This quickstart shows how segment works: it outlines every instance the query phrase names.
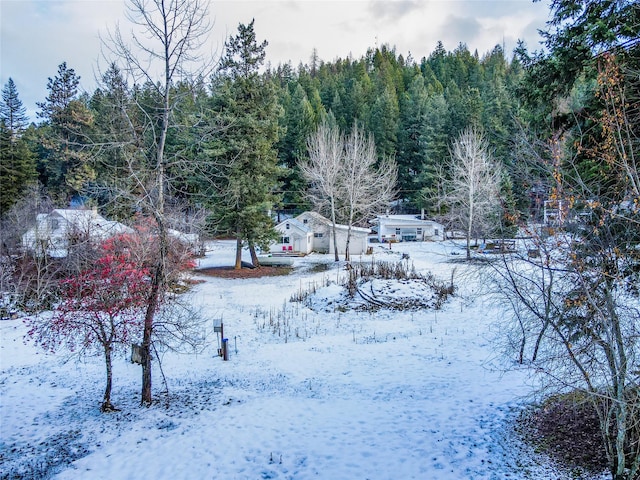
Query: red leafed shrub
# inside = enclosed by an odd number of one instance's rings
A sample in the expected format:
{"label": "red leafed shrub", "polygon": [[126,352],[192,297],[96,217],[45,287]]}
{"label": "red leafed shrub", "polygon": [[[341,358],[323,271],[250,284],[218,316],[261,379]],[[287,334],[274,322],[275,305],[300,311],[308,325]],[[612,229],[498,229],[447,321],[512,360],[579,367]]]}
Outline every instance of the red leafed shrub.
{"label": "red leafed shrub", "polygon": [[53,351],[61,346],[81,355],[99,353],[104,355],[107,369],[107,387],[102,408],[104,410],[113,410],[110,400],[111,382],[111,354],[114,350],[127,344],[139,335],[142,329],[143,317],[149,294],[149,271],[126,249],[121,248],[119,242],[107,241],[102,246],[100,258],[92,265],[75,276],[62,279],[60,286],[60,301],[54,309],[52,316],[45,320],[38,318],[30,320],[29,336],[43,348]]}
{"label": "red leafed shrub", "polygon": [[[157,262],[157,256],[160,249],[158,244],[159,240],[156,223],[151,219],[143,217],[138,217],[134,226],[134,232],[122,234],[106,241],[104,245],[113,250],[127,252],[132,260],[138,264],[151,269]],[[173,235],[167,235],[168,244],[165,267],[167,284],[171,284],[179,280],[182,273],[193,269],[197,265],[192,248]]]}

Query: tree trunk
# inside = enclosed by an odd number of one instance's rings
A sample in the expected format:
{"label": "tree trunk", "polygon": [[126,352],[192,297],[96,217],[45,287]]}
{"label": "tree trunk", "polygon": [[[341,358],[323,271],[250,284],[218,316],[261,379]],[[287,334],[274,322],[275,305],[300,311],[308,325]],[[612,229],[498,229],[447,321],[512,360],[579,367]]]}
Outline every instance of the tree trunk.
{"label": "tree trunk", "polygon": [[167,256],[168,248],[167,232],[164,224],[164,220],[159,214],[156,218],[158,223],[158,232],[159,250],[155,274],[152,278],[150,294],[144,321],[143,340],[141,345],[142,361],[142,392],[141,405],[151,406],[152,400],[151,348],[154,319],[159,305],[164,294],[165,278],[165,264]]}
{"label": "tree trunk", "polygon": [[351,220],[349,226],[348,224],[348,229],[345,244],[345,261],[350,261],[349,247],[350,243],[351,233]]}
{"label": "tree trunk", "polygon": [[242,267],[242,240],[240,236],[240,230],[239,227],[237,232],[236,249],[236,255],[234,269],[239,271]]}
{"label": "tree trunk", "polygon": [[106,386],[103,401],[101,408],[101,412],[108,412],[116,410],[112,404],[110,399],[112,387],[112,366],[111,351],[111,347],[107,345],[104,348],[106,371]]}
{"label": "tree trunk", "polygon": [[335,220],[333,223],[332,230],[333,234],[334,254],[334,259],[337,263],[339,260],[339,255],[337,242],[336,227]]}
{"label": "tree trunk", "polygon": [[142,368],[142,382],[141,405],[150,406],[152,402],[152,384],[151,361],[151,350],[150,350],[152,338],[153,323],[159,299],[160,283],[159,276],[163,273],[159,271],[163,267],[158,267],[151,286],[151,291],[150,298],[148,303],[144,321],[143,340],[141,344]]}
{"label": "tree trunk", "polygon": [[333,235],[334,253],[334,258],[337,263],[339,260],[339,256],[337,244],[336,225],[336,209],[333,197],[331,199],[331,211],[332,231]]}
{"label": "tree trunk", "polygon": [[252,263],[256,268],[260,268],[260,264],[256,251],[255,246],[253,242],[249,242],[249,249],[252,261]]}

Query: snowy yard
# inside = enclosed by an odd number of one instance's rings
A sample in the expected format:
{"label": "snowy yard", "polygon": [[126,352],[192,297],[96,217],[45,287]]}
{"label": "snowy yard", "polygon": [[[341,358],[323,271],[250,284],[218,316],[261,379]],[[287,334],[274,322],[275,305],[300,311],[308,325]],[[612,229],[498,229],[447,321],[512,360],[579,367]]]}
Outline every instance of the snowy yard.
{"label": "snowy yard", "polygon": [[[165,479],[509,479],[553,479],[564,478],[544,458],[534,455],[511,430],[511,422],[533,398],[526,372],[501,371],[492,338],[498,333],[494,324],[500,312],[475,294],[479,286],[466,280],[442,310],[368,313],[335,307],[340,288],[326,284],[346,275],[343,262],[335,266],[328,254],[296,258],[291,276],[236,280],[196,276],[205,281],[194,288],[193,303],[201,305],[208,318],[210,347],[196,356],[164,353],[162,365],[170,389],[166,396],[158,363],[154,363],[154,395],[158,402],[149,408],[138,407],[141,371],[122,354],[115,359],[113,402],[121,411],[103,415],[99,409],[105,382],[102,357],[65,361],[65,354],[47,355],[22,340],[26,330],[21,320],[0,321],[0,460],[1,478],[114,479],[144,478]],[[451,243],[410,243],[374,248],[375,259],[399,261],[406,252],[418,272],[431,272],[446,282],[455,267],[454,283],[467,266],[451,262],[461,250]],[[215,242],[201,266],[232,265],[234,242]],[[222,318],[231,353],[228,363],[216,356],[218,345],[213,329],[213,320]],[[316,286],[314,310],[290,301],[294,293]],[[315,265],[328,262],[326,271]]]}

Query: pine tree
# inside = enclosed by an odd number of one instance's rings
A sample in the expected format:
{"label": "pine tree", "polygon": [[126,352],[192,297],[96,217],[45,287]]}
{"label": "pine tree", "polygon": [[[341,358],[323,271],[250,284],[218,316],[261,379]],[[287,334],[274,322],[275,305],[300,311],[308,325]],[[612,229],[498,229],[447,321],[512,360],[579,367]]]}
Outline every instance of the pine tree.
{"label": "pine tree", "polygon": [[396,92],[393,86],[388,85],[375,100],[371,109],[371,115],[369,121],[370,130],[374,135],[379,159],[390,157],[395,157],[396,151],[399,110],[398,100]]}
{"label": "pine tree", "polygon": [[44,119],[41,139],[44,151],[40,159],[39,172],[41,180],[46,188],[61,201],[68,201],[74,196],[80,194],[85,186],[96,178],[95,172],[88,162],[86,139],[87,129],[92,128],[93,117],[85,102],[78,94],[79,76],[64,62],[59,65],[56,77],[48,79],[47,88],[49,92],[44,102],[37,103],[39,109],[38,116]]}
{"label": "pine tree", "polygon": [[0,186],[0,217],[4,216],[17,201],[21,196],[29,185],[35,183],[37,179],[35,164],[35,156],[29,147],[28,141],[26,137],[14,138],[14,132],[5,126],[4,120],[0,120]]}
{"label": "pine tree", "polygon": [[0,102],[0,186],[0,216],[3,216],[20,197],[29,184],[35,183],[37,177],[35,165],[35,156],[31,150],[27,138],[23,138],[28,119],[26,115],[26,110],[19,98],[17,89],[13,81],[10,77],[2,92],[2,102]]}
{"label": "pine tree", "polygon": [[410,199],[414,193],[418,173],[422,170],[426,153],[426,140],[425,136],[428,126],[427,110],[428,98],[427,92],[422,75],[418,73],[413,79],[408,89],[402,97],[397,137],[397,153],[396,158],[398,166],[398,187],[402,199]]}
{"label": "pine tree", "polygon": [[26,114],[26,109],[19,97],[17,88],[12,78],[10,78],[2,91],[2,101],[0,104],[0,121],[3,121],[5,126],[12,134],[15,139],[27,126],[28,122],[28,118]]}
{"label": "pine tree", "polygon": [[299,83],[292,83],[290,88],[294,91],[290,94],[286,91],[286,96],[283,135],[280,139],[277,146],[280,162],[284,169],[283,176],[284,203],[294,207],[303,203],[303,194],[304,182],[301,177],[297,164],[307,155],[306,141],[314,127],[314,112],[303,88]]}
{"label": "pine tree", "polygon": [[219,139],[210,146],[210,151],[219,165],[218,180],[217,214],[220,226],[236,236],[237,244],[235,268],[240,270],[242,247],[246,244],[251,251],[253,263],[258,266],[255,246],[266,247],[276,236],[269,213],[278,199],[274,193],[278,179],[277,153],[274,147],[279,137],[278,121],[281,111],[273,85],[259,75],[259,69],[265,57],[266,40],[257,44],[253,21],[247,25],[239,24],[237,35],[230,38],[226,43],[226,52],[222,60],[218,80],[214,87],[213,108],[227,126]]}

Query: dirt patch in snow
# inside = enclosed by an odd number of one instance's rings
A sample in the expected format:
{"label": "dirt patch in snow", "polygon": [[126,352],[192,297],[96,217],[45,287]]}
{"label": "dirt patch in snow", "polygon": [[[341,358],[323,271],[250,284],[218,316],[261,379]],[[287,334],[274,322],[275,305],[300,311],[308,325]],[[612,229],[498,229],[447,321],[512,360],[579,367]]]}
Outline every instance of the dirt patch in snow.
{"label": "dirt patch in snow", "polygon": [[194,270],[196,274],[206,275],[213,277],[233,279],[247,279],[264,277],[269,276],[280,276],[287,275],[292,271],[292,267],[282,267],[262,266],[259,268],[243,268],[238,270],[231,266],[225,266],[221,267],[212,267]]}
{"label": "dirt patch in snow", "polygon": [[599,429],[598,418],[592,403],[576,394],[553,396],[538,407],[530,410],[521,416],[519,423],[521,431],[525,439],[535,447],[537,451],[545,453],[561,465],[573,471],[580,470],[592,473],[601,472],[607,468],[607,462],[604,446]]}

